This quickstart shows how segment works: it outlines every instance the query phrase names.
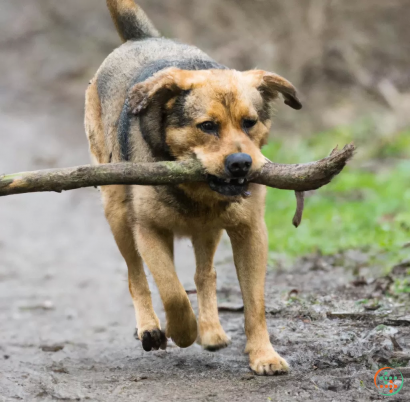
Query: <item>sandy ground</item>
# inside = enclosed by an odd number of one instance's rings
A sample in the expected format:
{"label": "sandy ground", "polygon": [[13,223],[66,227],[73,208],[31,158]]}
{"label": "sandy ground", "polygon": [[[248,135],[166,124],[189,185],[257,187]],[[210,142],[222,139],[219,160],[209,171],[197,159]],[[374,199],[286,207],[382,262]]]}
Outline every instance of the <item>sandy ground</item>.
{"label": "sandy ground", "polygon": [[[134,338],[134,313],[127,286],[125,265],[117,250],[104,217],[98,191],[90,188],[61,194],[37,194],[0,198],[0,401],[170,401],[366,401],[383,399],[373,384],[373,377],[379,366],[407,366],[409,358],[410,322],[405,303],[398,303],[385,295],[390,283],[371,262],[368,255],[355,252],[324,258],[315,256],[300,260],[290,267],[277,264],[269,268],[266,291],[268,325],[273,345],[291,363],[293,370],[289,375],[277,377],[258,377],[249,372],[247,358],[243,353],[245,342],[242,312],[221,311],[222,324],[234,342],[227,349],[214,353],[202,351],[198,344],[182,350],[170,344],[166,351],[146,353]],[[82,124],[83,92],[89,75],[86,53],[74,61],[71,56],[78,49],[70,50],[57,36],[47,35],[47,27],[40,17],[31,30],[40,33],[33,42],[25,41],[18,18],[11,32],[2,33],[0,73],[0,173],[88,163],[88,152]],[[217,254],[219,304],[241,309],[241,298],[228,242],[224,240]],[[185,240],[177,243],[176,259],[178,274],[186,289],[193,289],[194,262],[192,249]],[[410,401],[410,370],[403,368],[404,387],[398,395],[387,399]],[[16,8],[14,3],[1,0],[2,18],[12,21]],[[163,322],[164,314],[152,277],[148,274],[157,312]],[[358,301],[378,297],[380,309],[367,312]],[[352,283],[359,265],[366,280]],[[35,15],[36,10],[25,7],[26,19]],[[396,275],[404,275],[406,271],[398,267]],[[190,295],[192,303],[196,309],[196,295]]]}

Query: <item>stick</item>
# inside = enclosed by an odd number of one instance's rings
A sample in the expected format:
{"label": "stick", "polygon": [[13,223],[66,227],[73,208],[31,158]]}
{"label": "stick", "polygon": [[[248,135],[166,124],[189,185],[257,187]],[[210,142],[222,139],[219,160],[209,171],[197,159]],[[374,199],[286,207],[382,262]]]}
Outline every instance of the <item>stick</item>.
{"label": "stick", "polygon": [[293,218],[292,222],[296,229],[301,224],[304,207],[304,192],[296,191],[295,192],[296,199],[297,201],[297,205],[295,214]]}
{"label": "stick", "polygon": [[[134,163],[127,162],[112,164],[103,164],[95,166],[87,165],[67,168],[42,170],[12,174],[0,176],[0,196],[26,193],[51,191],[58,192],[92,186],[115,185],[125,184],[132,185],[166,185],[190,182],[207,181],[207,175],[200,163],[196,160],[180,162]],[[340,151],[333,151],[329,157],[315,162],[291,165],[268,162],[258,171],[249,178],[249,181],[280,189],[294,190],[299,192],[313,190],[329,183],[333,177],[339,173],[353,155],[355,148],[353,144],[348,144]]]}
{"label": "stick", "polygon": [[86,187],[122,184],[154,185],[177,184],[186,182],[205,181],[206,176],[198,160],[187,162],[125,163],[102,164],[94,166],[88,165],[66,168],[49,169],[29,172],[24,172],[0,176],[0,196],[33,192],[45,192],[49,191],[58,192]]}
{"label": "stick", "polygon": [[301,192],[315,190],[329,183],[334,176],[338,174],[352,157],[355,151],[355,147],[352,143],[345,146],[342,150],[338,151],[336,147],[327,158],[322,159],[318,161],[302,164],[288,164],[266,163],[259,172],[254,174],[251,181],[275,188],[287,190],[292,190]]}

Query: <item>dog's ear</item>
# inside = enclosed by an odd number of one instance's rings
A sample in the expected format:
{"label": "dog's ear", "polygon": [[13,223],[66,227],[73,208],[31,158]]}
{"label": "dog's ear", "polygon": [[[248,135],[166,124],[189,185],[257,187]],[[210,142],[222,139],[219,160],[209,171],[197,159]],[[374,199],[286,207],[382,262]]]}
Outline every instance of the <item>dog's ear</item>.
{"label": "dog's ear", "polygon": [[294,109],[299,110],[302,108],[302,104],[298,98],[295,87],[286,79],[276,74],[260,70],[252,70],[244,73],[246,78],[250,79],[252,84],[261,92],[262,96],[268,100],[275,100],[280,92],[284,98],[286,104]]}
{"label": "dog's ear", "polygon": [[133,86],[129,91],[128,102],[130,111],[134,114],[138,114],[149,106],[153,102],[164,104],[170,99],[176,96],[181,92],[191,89],[195,85],[199,84],[205,80],[205,75],[207,75],[205,71],[198,72],[178,69],[172,67],[154,74],[152,77],[144,81]]}

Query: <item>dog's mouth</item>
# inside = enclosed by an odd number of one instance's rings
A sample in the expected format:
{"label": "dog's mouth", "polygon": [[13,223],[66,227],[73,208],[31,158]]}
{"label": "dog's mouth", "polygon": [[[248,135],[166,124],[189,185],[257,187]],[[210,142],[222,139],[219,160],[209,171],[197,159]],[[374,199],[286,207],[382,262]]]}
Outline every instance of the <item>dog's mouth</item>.
{"label": "dog's mouth", "polygon": [[248,196],[248,181],[244,178],[237,178],[233,179],[221,178],[212,175],[208,175],[208,182],[211,189],[223,195],[228,196],[236,196],[241,195]]}

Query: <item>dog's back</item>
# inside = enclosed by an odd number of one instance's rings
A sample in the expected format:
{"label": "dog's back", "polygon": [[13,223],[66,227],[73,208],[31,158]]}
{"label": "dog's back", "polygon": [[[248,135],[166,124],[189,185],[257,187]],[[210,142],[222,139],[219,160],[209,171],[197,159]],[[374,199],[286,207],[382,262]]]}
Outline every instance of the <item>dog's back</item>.
{"label": "dog's back", "polygon": [[[142,9],[135,4],[134,0],[107,0],[107,4],[119,35],[125,43],[110,54],[106,59],[91,82],[86,96],[87,100],[86,109],[94,109],[93,116],[98,116],[101,121],[98,128],[86,130],[96,133],[94,137],[98,137],[97,131],[104,131],[104,138],[93,138],[89,136],[91,151],[94,161],[100,163],[115,162],[123,160],[130,160],[129,132],[131,123],[128,116],[127,93],[131,86],[150,77],[159,71],[169,67],[177,67],[186,70],[200,70],[225,68],[196,47],[183,44],[161,37]],[[133,136],[133,147],[137,148],[133,161],[149,161],[167,159],[167,157],[161,157],[161,153],[149,149],[155,139],[144,141],[138,144],[139,136]],[[150,130],[149,136],[154,138],[157,133],[155,128]],[[86,126],[98,124],[88,120],[86,115]]]}

